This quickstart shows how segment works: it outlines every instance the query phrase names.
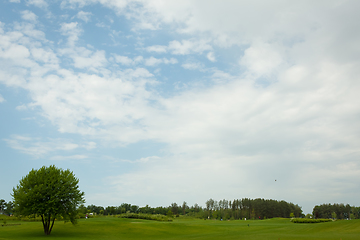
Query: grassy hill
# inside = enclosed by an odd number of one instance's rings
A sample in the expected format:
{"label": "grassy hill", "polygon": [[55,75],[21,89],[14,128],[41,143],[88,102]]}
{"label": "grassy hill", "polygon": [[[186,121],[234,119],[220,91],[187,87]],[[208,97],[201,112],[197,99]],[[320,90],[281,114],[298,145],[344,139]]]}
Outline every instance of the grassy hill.
{"label": "grassy hill", "polygon": [[117,239],[245,239],[249,240],[254,239],[276,239],[306,239],[343,240],[360,239],[360,220],[339,221],[323,223],[309,224],[301,224],[291,223],[289,219],[274,219],[250,221],[224,221],[189,219],[182,218],[176,219],[172,222],[161,222],[145,220],[131,219],[125,219],[113,217],[100,217],[102,218],[81,219],[75,227],[69,223],[64,223],[60,221],[56,222],[53,230],[50,236],[44,236],[41,222],[22,222],[8,221],[9,224],[20,223],[22,225],[16,225],[0,227],[0,240],[21,239],[48,239],[50,238],[59,240],[64,239],[68,240],[73,239],[104,239],[108,240]]}

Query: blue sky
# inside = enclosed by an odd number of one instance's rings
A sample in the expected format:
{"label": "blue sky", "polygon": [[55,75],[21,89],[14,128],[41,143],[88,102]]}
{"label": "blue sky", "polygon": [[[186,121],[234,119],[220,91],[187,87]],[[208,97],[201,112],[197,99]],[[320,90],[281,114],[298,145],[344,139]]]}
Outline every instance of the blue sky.
{"label": "blue sky", "polygon": [[2,0],[0,10],[0,146],[1,174],[0,197],[9,202],[12,189],[31,169],[54,164],[59,167],[72,170],[80,180],[80,189],[85,192],[87,204],[118,206],[125,202],[142,206],[169,206],[172,202],[204,205],[207,199],[268,198],[292,202],[301,205],[305,213],[311,212],[314,205],[325,203],[346,203],[359,206],[360,158],[359,58],[360,54],[359,1],[177,1],[45,0]]}

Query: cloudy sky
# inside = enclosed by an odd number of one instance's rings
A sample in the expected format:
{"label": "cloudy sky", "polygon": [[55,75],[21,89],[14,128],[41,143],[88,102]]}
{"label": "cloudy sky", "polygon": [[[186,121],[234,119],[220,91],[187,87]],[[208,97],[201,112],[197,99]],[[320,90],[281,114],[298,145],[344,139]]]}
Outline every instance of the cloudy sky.
{"label": "cloudy sky", "polygon": [[346,203],[359,206],[360,190],[360,66],[360,1],[343,0],[303,1],[233,1],[185,0],[179,1],[153,0],[0,0],[0,149],[1,173],[0,198],[10,201],[12,188],[33,168],[51,165],[72,170],[80,180],[80,189],[85,192],[87,204],[118,206],[125,202],[142,206],[169,206],[172,202],[204,205],[207,199],[271,198],[299,204],[305,213],[311,212],[314,205],[325,203]]}

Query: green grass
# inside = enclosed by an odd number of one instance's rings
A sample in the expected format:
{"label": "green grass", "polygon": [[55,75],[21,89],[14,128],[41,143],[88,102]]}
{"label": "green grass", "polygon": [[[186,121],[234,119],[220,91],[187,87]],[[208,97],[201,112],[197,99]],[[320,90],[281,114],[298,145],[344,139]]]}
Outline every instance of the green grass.
{"label": "green grass", "polygon": [[56,222],[52,232],[50,236],[44,236],[41,222],[26,222],[8,221],[9,224],[14,223],[22,223],[19,225],[0,227],[0,240],[21,239],[64,239],[68,240],[75,239],[104,239],[108,240],[117,239],[223,239],[245,239],[249,240],[254,239],[264,240],[269,239],[280,240],[291,239],[310,239],[343,240],[360,239],[360,220],[339,221],[323,223],[309,224],[299,224],[291,223],[289,219],[276,219],[249,221],[225,221],[186,219],[176,219],[172,222],[163,222],[134,219],[127,219],[112,217],[104,217],[100,218],[95,218],[79,220],[78,224],[74,226],[70,223]]}

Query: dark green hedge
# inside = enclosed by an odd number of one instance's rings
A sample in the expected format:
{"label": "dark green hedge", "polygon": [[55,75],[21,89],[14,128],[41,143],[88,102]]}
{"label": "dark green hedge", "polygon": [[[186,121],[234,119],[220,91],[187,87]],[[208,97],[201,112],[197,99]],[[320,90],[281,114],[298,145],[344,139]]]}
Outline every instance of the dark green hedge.
{"label": "dark green hedge", "polygon": [[314,223],[329,222],[334,221],[331,219],[315,219],[299,218],[295,218],[291,219],[291,222],[296,223]]}

